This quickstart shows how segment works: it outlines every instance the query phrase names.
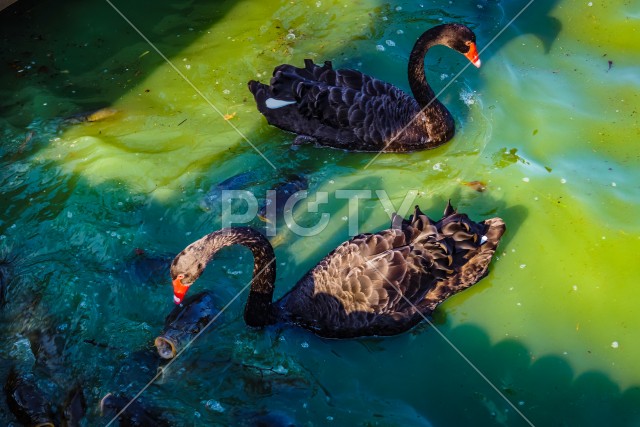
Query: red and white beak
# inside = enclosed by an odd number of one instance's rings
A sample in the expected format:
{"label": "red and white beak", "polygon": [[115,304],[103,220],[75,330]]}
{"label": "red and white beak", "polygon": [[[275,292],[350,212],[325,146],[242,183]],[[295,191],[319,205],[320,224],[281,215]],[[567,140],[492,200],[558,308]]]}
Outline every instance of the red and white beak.
{"label": "red and white beak", "polygon": [[179,277],[173,280],[174,296],[174,304],[181,304],[191,284],[184,285],[181,281],[182,277]]}
{"label": "red and white beak", "polygon": [[475,43],[470,43],[469,46],[469,50],[464,56],[471,61],[475,67],[480,68],[481,64],[481,60],[480,60],[476,45]]}

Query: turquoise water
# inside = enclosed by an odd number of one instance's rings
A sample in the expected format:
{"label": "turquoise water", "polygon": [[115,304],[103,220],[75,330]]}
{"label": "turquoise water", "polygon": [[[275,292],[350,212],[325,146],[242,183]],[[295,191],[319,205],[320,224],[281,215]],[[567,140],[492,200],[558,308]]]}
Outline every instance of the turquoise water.
{"label": "turquoise water", "polygon": [[[35,373],[47,397],[58,404],[72,383],[81,382],[88,402],[87,425],[105,425],[96,405],[108,391],[136,395],[157,372],[151,346],[173,304],[168,275],[141,279],[132,273],[138,248],[151,257],[170,258],[193,240],[220,227],[220,218],[200,206],[211,186],[247,170],[255,172],[248,188],[259,195],[276,185],[287,172],[306,173],[310,193],[329,192],[328,203],[320,206],[332,219],[320,235],[306,238],[282,229],[277,242],[277,298],[324,255],[349,236],[347,200],[334,197],[336,189],[384,190],[397,208],[411,190],[424,211],[437,218],[447,200],[477,220],[500,215],[509,228],[487,278],[438,307],[432,322],[397,337],[331,341],[289,327],[250,330],[242,323],[242,298],[230,305],[219,322],[142,394],[142,400],[176,425],[232,425],[269,410],[285,413],[302,425],[528,425],[524,417],[535,425],[640,425],[640,384],[637,300],[640,181],[638,143],[640,5],[626,1],[537,0],[490,43],[527,2],[467,1],[381,2],[371,0],[290,2],[272,1],[140,3],[112,2],[176,68],[171,67],[107,2],[20,2],[0,14],[0,195],[0,250],[14,267],[0,326],[3,382],[11,362]],[[457,120],[456,138],[438,149],[403,155],[371,155],[304,146],[291,151],[292,135],[267,126],[245,86],[249,79],[267,80],[275,64],[332,60],[335,66],[356,68],[407,89],[406,64],[414,40],[429,26],[454,21],[468,24],[477,33],[483,66],[468,68],[439,96]],[[213,290],[223,308],[250,279],[252,263],[243,247],[223,251],[195,286]],[[463,57],[439,47],[427,57],[428,79],[438,91],[467,64]],[[26,337],[33,330],[44,330],[65,342],[51,367],[34,362]],[[379,199],[360,200],[359,230],[372,231],[388,226],[388,215]],[[101,120],[79,123],[64,118],[101,108],[112,109]],[[321,214],[295,210],[300,224],[312,225]],[[0,398],[0,424],[16,423]],[[279,170],[274,170],[231,125],[235,126]],[[464,184],[475,181],[487,184],[484,193]]]}

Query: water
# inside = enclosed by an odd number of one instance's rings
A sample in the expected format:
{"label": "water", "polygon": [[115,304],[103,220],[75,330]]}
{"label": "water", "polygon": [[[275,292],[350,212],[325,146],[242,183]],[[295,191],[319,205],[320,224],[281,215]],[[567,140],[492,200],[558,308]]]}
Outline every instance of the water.
{"label": "water", "polygon": [[[175,70],[106,2],[21,2],[0,13],[2,76],[0,80],[1,191],[0,245],[16,266],[2,315],[2,379],[11,361],[30,368],[35,360],[24,349],[26,331],[40,329],[64,337],[63,366],[54,372],[36,366],[41,386],[56,404],[75,380],[82,382],[89,405],[86,425],[104,425],[96,404],[108,391],[135,395],[156,374],[151,344],[172,307],[169,279],[136,282],[128,263],[139,248],[151,256],[172,256],[194,239],[219,227],[221,222],[199,206],[211,186],[249,169],[258,175],[251,189],[262,195],[286,172],[306,171],[310,192],[327,191],[331,195],[321,211],[332,214],[328,227],[319,237],[301,237],[285,231],[276,249],[279,264],[276,296],[282,295],[307,269],[348,236],[347,200],[334,198],[335,189],[372,189],[372,198],[360,201],[359,230],[373,231],[387,226],[388,216],[374,190],[385,190],[397,208],[410,190],[418,191],[416,202],[433,217],[439,214],[447,199],[476,219],[501,216],[509,228],[487,278],[439,307],[432,321],[447,340],[426,324],[398,337],[331,342],[293,328],[248,329],[243,325],[240,300],[231,305],[217,325],[143,393],[142,399],[176,425],[229,425],[275,410],[305,425],[526,425],[526,421],[451,346],[455,346],[534,425],[640,425],[639,343],[636,336],[639,226],[638,96],[640,85],[637,45],[640,11],[634,2],[537,0],[482,53],[482,69],[467,68],[440,96],[456,118],[457,137],[439,149],[405,155],[382,155],[366,168],[374,156],[304,146],[291,151],[292,136],[268,126],[257,111],[245,84],[250,78],[266,81],[277,63],[332,60],[335,66],[357,68],[407,89],[406,62],[414,40],[424,29],[442,22],[464,22],[476,30],[480,50],[522,9],[526,2],[467,1],[377,2],[372,0],[300,2],[265,1],[166,3],[113,3],[172,63]],[[195,286],[214,290],[222,308],[249,281],[251,256],[242,248],[230,248],[220,255]],[[443,48],[431,51],[427,61],[428,79],[439,91],[466,63],[464,58]],[[64,118],[107,106],[118,113],[95,122],[71,123]],[[300,224],[314,224],[319,215],[297,210]],[[280,170],[274,170],[229,124],[233,125]],[[15,423],[2,398],[0,424]],[[464,184],[474,181],[486,183],[484,193]]]}

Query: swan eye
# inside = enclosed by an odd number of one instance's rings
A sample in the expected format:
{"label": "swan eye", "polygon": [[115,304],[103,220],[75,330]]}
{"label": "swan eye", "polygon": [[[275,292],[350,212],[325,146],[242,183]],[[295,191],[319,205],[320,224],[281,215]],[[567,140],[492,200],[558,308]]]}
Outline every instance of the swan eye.
{"label": "swan eye", "polygon": [[181,280],[185,278],[185,275],[184,274],[180,274],[177,276],[178,277],[176,278]]}

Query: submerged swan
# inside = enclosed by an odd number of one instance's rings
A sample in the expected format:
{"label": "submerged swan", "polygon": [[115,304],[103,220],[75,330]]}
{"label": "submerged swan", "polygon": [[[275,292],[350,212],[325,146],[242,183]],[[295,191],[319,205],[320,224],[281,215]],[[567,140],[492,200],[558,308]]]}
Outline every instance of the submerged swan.
{"label": "submerged swan", "polygon": [[224,247],[239,244],[247,247],[252,251],[254,259],[253,278],[244,313],[246,325],[257,327],[283,322],[306,328],[323,337],[346,338],[362,336],[399,334],[411,328],[433,312],[436,306],[452,295],[473,285],[487,274],[487,268],[506,227],[501,218],[492,218],[478,223],[470,220],[466,214],[458,213],[448,204],[441,220],[434,223],[417,208],[408,221],[394,214],[391,228],[372,234],[361,234],[340,245],[300,279],[292,289],[276,302],[272,301],[276,276],[275,256],[269,241],[260,233],[250,228],[240,227],[227,228],[207,235],[189,245],[173,260],[171,268],[174,290],[174,302],[180,303],[191,285],[196,281],[215,254]]}
{"label": "submerged swan", "polygon": [[351,69],[333,70],[331,62],[327,60],[321,68],[308,58],[303,69],[286,64],[276,67],[269,86],[252,80],[248,84],[260,111],[271,125],[299,135],[294,143],[314,142],[322,145],[353,151],[371,151],[404,152],[433,148],[445,143],[453,137],[455,131],[453,118],[447,109],[436,97],[425,76],[424,58],[428,50],[435,45],[444,45],[463,54],[478,68],[481,63],[477,52],[475,34],[466,26],[458,24],[444,24],[429,29],[419,37],[410,55],[408,70],[409,84],[415,98],[395,86]]}

